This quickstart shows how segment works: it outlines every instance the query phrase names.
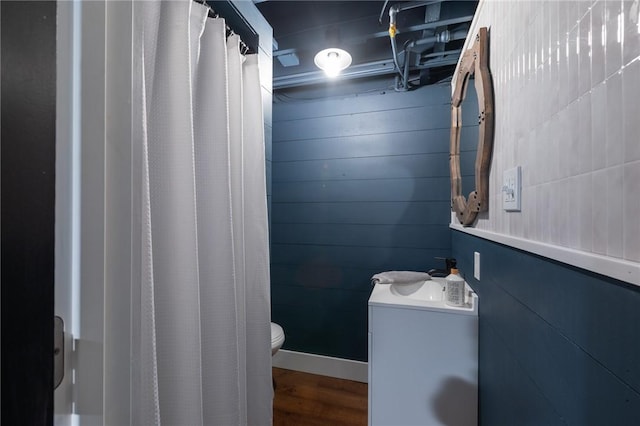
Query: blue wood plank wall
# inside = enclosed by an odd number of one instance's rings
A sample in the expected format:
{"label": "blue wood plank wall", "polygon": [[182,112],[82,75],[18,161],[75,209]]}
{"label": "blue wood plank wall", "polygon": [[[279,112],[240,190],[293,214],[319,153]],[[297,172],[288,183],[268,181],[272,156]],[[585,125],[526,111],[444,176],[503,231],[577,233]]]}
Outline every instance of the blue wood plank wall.
{"label": "blue wood plank wall", "polygon": [[[457,231],[452,231],[452,251],[465,278],[480,296],[480,329],[479,367],[480,425],[640,425],[640,342],[638,331],[640,320],[640,288]],[[473,251],[481,253],[481,281],[473,279]]]}
{"label": "blue wood plank wall", "polygon": [[408,93],[390,92],[340,98],[275,103],[273,110],[272,221],[272,319],[283,326],[286,334],[285,349],[357,360],[367,360],[367,301],[371,291],[370,278],[374,273],[387,270],[424,270],[438,266],[433,257],[450,255],[450,196],[448,160],[450,114],[449,85],[425,87]]}

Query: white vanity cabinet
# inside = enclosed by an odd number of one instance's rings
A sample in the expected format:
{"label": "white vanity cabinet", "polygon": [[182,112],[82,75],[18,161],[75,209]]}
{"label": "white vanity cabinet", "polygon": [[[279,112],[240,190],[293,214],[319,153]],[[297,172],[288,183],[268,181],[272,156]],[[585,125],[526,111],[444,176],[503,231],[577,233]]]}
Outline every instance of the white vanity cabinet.
{"label": "white vanity cabinet", "polygon": [[439,298],[433,296],[438,287],[443,285],[443,280],[437,278],[432,281],[427,281],[423,287],[409,296],[401,296],[388,285],[376,284],[369,299],[369,365],[368,425],[378,426],[427,425],[451,425],[464,426],[477,424],[478,354],[478,298],[465,283],[468,293],[468,304],[462,307],[450,307]]}

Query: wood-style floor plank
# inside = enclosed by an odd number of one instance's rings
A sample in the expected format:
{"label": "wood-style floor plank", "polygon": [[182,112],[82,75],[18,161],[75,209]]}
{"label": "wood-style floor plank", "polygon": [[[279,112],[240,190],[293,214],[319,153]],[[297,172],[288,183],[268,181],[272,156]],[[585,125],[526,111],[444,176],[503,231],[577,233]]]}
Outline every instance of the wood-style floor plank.
{"label": "wood-style floor plank", "polygon": [[277,368],[273,368],[273,375],[276,385],[273,410],[273,426],[363,426],[367,424],[367,384],[363,383]]}

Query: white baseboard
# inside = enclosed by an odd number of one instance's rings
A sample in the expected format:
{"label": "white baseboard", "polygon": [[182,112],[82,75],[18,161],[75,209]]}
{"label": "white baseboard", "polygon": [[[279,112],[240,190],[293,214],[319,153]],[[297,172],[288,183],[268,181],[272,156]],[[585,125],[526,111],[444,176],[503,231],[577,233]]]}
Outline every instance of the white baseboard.
{"label": "white baseboard", "polygon": [[284,350],[280,350],[273,356],[272,363],[274,367],[287,369],[332,377],[368,383],[368,366],[367,362],[357,361],[320,355]]}

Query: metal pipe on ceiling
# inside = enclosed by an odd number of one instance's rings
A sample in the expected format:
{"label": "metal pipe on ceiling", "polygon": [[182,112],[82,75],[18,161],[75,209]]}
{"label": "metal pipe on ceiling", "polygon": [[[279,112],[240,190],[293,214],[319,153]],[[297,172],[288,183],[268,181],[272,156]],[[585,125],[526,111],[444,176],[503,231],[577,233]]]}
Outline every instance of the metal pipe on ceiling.
{"label": "metal pipe on ceiling", "polygon": [[441,0],[438,1],[419,1],[394,4],[389,10],[389,16],[390,20],[389,25],[389,34],[391,47],[392,49],[393,61],[399,77],[400,78],[395,81],[400,84],[396,84],[396,90],[404,91],[409,90],[408,74],[409,68],[409,58],[410,54],[405,48],[405,56],[404,71],[399,65],[396,41],[396,32],[397,34],[396,19],[398,13],[418,7],[422,7],[441,2]]}
{"label": "metal pipe on ceiling", "polygon": [[[425,23],[396,29],[397,34],[403,34],[411,32],[423,31],[424,30],[437,28],[437,27],[454,25],[472,21],[474,15],[468,15],[460,17]],[[367,38],[375,38],[388,37],[389,34],[388,31],[380,31],[367,36]]]}
{"label": "metal pipe on ceiling", "polygon": [[410,42],[405,49],[414,52],[419,50],[416,48],[422,45],[432,43],[446,43],[450,41],[455,40],[465,39],[469,30],[467,29],[463,30],[459,30],[452,32],[445,30],[430,37],[426,37]]}

